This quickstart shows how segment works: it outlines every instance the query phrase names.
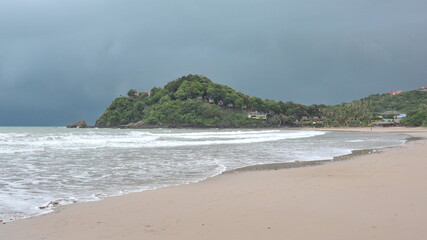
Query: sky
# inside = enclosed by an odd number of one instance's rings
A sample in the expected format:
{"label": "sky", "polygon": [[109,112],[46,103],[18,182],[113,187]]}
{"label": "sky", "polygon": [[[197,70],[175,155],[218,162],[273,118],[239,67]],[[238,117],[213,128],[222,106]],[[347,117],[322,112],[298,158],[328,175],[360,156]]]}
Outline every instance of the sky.
{"label": "sky", "polygon": [[149,91],[153,86],[162,87],[168,82],[188,74],[201,74],[218,83],[224,84],[244,93],[266,99],[289,101],[305,104],[334,104],[350,101],[376,93],[383,93],[389,90],[411,90],[427,84],[427,1],[421,0],[181,0],[0,0],[0,126],[61,126],[83,119],[92,124],[112,101],[132,88],[141,91]]}

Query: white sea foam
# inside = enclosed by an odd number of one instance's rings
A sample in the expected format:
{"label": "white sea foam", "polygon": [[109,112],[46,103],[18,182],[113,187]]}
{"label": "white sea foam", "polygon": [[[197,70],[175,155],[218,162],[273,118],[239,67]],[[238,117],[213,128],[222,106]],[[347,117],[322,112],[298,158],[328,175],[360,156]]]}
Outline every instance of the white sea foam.
{"label": "white sea foam", "polygon": [[[318,131],[256,130],[219,130],[215,129],[199,130],[158,129],[146,130],[92,129],[38,128],[0,128],[0,189],[0,219],[6,220],[26,217],[49,212],[54,204],[48,203],[69,204],[75,201],[93,201],[105,197],[167,186],[196,182],[232,169],[257,164],[331,159],[335,156],[349,153],[354,149],[379,148],[401,144],[403,140],[402,136],[396,134],[385,137],[377,133],[371,134],[345,133]],[[41,206],[49,206],[40,210]]]}
{"label": "white sea foam", "polygon": [[312,137],[325,134],[325,132],[316,131],[296,132],[287,132],[276,130],[270,131],[242,131],[208,132],[168,133],[154,133],[138,131],[132,131],[117,135],[109,134],[96,134],[96,132],[89,132],[83,135],[79,133],[75,134],[71,133],[40,135],[22,134],[18,133],[2,134],[0,137],[0,153],[13,153],[39,151],[43,151],[47,148],[62,149],[68,150],[77,149],[85,149],[111,147],[116,148],[163,147],[194,146],[204,145],[223,144],[232,144],[255,143],[288,139]]}

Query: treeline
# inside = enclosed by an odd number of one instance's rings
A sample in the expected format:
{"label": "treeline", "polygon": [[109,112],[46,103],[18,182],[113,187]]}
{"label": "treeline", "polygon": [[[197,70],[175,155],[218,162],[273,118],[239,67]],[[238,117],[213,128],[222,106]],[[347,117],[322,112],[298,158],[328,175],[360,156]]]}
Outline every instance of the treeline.
{"label": "treeline", "polygon": [[[146,125],[176,127],[261,127],[291,125],[297,120],[305,116],[319,116],[324,105],[317,105],[307,106],[290,102],[267,100],[241,93],[227,86],[215,83],[203,76],[197,75],[188,75],[177,79],[167,84],[162,88],[154,87],[148,92],[138,92],[133,89],[129,90],[128,96],[117,97],[96,122],[97,127],[113,127],[143,121]],[[246,114],[252,111],[264,113],[268,116],[266,120],[249,119]]]}
{"label": "treeline", "polygon": [[[182,127],[255,127],[288,126],[303,126],[307,125],[324,126],[367,126],[376,118],[377,113],[390,107],[399,106],[398,110],[416,111],[420,105],[415,102],[426,96],[426,92],[421,92],[398,95],[399,98],[392,98],[395,96],[375,95],[353,102],[330,106],[316,104],[308,106],[291,102],[286,102],[270,100],[264,100],[260,98],[244,94],[224,85],[218,84],[201,75],[187,75],[166,84],[163,88],[154,87],[148,92],[138,92],[133,89],[129,90],[128,96],[117,97],[96,122],[97,127],[115,127],[140,122],[145,126]],[[265,114],[266,118],[261,120],[249,118],[248,113],[254,111]],[[422,118],[418,112],[413,112],[417,119]],[[412,117],[412,111],[407,117]]]}
{"label": "treeline", "polygon": [[425,108],[421,108],[417,110],[413,110],[409,112],[406,118],[402,120],[402,124],[406,125],[407,126],[413,126],[417,127],[420,126],[427,127],[427,109]]}
{"label": "treeline", "polygon": [[393,110],[408,114],[406,118],[402,119],[401,124],[408,126],[423,126],[427,127],[427,91],[422,91],[414,90],[395,95],[387,94],[378,95],[380,94],[373,95],[361,100],[366,100],[370,102],[372,106],[372,112],[377,114],[386,111]]}
{"label": "treeline", "polygon": [[329,127],[348,126],[352,127],[367,126],[371,123],[374,118],[374,116],[371,111],[371,107],[368,101],[356,101],[348,103],[344,103],[337,105],[328,106],[323,109],[323,113],[327,118],[324,125]]}
{"label": "treeline", "polygon": [[407,114],[407,117],[401,120],[400,124],[407,126],[427,126],[427,92],[414,90],[395,95],[389,94],[376,94],[348,103],[344,103],[337,105],[329,106],[324,109],[324,114],[330,118],[326,124],[330,126],[368,126],[382,118],[393,118],[393,116],[383,116],[382,113],[389,111],[395,111]]}
{"label": "treeline", "polygon": [[414,90],[412,91],[405,92],[398,94],[394,95],[390,94],[374,94],[356,101],[354,102],[361,102],[359,101],[369,102],[371,107],[371,111],[378,114],[383,112],[393,110],[405,113],[409,113],[410,111],[417,110],[427,109],[427,91],[420,91]]}

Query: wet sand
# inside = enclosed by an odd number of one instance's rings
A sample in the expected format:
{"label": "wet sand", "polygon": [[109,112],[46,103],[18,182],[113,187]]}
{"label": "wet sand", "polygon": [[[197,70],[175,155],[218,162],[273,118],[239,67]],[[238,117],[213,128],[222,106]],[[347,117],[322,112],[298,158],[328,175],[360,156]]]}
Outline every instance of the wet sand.
{"label": "wet sand", "polygon": [[[274,167],[270,170],[260,171],[237,171],[226,174],[198,183],[108,198],[98,202],[80,203],[60,208],[55,213],[0,225],[0,240],[41,239],[51,240],[74,239],[82,240],[89,239],[251,239],[340,239],[388,239],[426,239],[427,233],[427,139],[417,140],[403,146],[381,150],[378,154],[365,154],[354,156],[349,160],[332,162],[308,167],[281,169]],[[389,131],[407,133],[414,137],[427,137],[427,129],[389,128],[374,128],[372,131]],[[348,131],[371,131],[371,129],[337,129]]]}

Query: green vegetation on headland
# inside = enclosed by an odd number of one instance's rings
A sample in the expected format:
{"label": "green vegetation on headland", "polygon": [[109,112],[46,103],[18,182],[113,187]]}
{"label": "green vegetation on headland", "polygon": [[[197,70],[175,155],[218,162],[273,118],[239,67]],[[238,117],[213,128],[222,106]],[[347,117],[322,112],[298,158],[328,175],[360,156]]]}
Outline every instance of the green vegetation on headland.
{"label": "green vegetation on headland", "polygon": [[197,75],[187,75],[166,84],[163,89],[155,87],[148,92],[138,92],[132,89],[128,91],[128,96],[117,97],[96,122],[96,127],[131,127],[136,128],[159,127],[262,127],[297,126],[367,126],[373,123],[383,111],[394,110],[408,113],[407,118],[400,122],[407,125],[419,126],[427,123],[427,92],[419,91],[411,91],[397,95],[383,94],[372,95],[366,98],[348,103],[329,106],[316,104],[308,106],[291,102],[267,100],[241,93],[227,86],[215,83],[203,76]]}
{"label": "green vegetation on headland", "polygon": [[337,105],[328,106],[323,111],[330,121],[327,124],[331,126],[370,126],[374,125],[391,126],[397,125],[410,126],[427,126],[427,91],[413,90],[414,91],[403,92],[396,94],[392,94],[388,93],[384,94],[376,94],[348,103],[344,103]]}

